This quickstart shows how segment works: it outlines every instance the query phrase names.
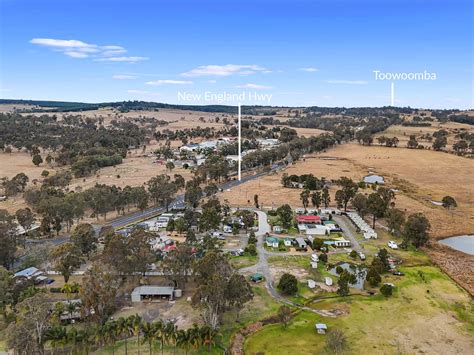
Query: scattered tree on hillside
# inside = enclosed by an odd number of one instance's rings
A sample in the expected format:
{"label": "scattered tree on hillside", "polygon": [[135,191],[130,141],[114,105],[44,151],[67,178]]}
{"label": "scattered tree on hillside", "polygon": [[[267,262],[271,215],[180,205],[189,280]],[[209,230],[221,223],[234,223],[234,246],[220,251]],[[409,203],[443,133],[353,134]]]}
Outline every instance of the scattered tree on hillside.
{"label": "scattered tree on hillside", "polygon": [[372,214],[373,219],[372,228],[375,228],[375,223],[377,218],[380,218],[384,216],[387,209],[386,204],[379,194],[377,193],[373,193],[368,196],[367,201],[367,208],[368,212]]}
{"label": "scattered tree on hillside", "polygon": [[70,276],[72,275],[74,271],[78,269],[84,261],[80,254],[81,254],[80,250],[72,243],[68,242],[60,245],[55,248],[51,251],[51,258],[53,262],[53,266],[63,277],[66,284],[69,280]]}
{"label": "scattered tree on hillside", "polygon": [[277,208],[276,212],[281,222],[283,227],[287,229],[291,226],[291,223],[293,219],[293,213],[292,208],[287,204],[285,204]]}
{"label": "scattered tree on hillside", "polygon": [[429,238],[428,231],[430,228],[430,224],[427,218],[421,213],[416,213],[409,216],[405,224],[404,231],[404,236],[406,243],[411,242],[417,248],[425,245]]}
{"label": "scattered tree on hillside", "polygon": [[329,189],[326,187],[325,186],[322,190],[322,200],[325,207],[326,208],[328,207],[331,200],[330,198]]}
{"label": "scattered tree on hillside", "polygon": [[386,214],[386,216],[387,226],[390,232],[391,233],[396,236],[400,236],[402,232],[404,223],[405,223],[405,217],[404,212],[398,209],[394,208],[393,209],[389,209]]}
{"label": "scattered tree on hillside", "polygon": [[98,240],[96,236],[95,231],[91,224],[85,223],[76,226],[76,227],[71,236],[71,241],[80,251],[84,256],[89,257],[90,253],[96,251],[97,247]]}

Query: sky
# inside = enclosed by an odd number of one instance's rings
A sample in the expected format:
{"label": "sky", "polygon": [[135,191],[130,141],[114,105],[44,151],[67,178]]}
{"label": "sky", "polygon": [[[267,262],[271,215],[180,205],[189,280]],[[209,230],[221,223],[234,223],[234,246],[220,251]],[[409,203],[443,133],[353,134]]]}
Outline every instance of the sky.
{"label": "sky", "polygon": [[255,104],[281,106],[386,106],[392,104],[392,83],[394,105],[424,108],[473,108],[473,7],[471,0],[324,0],[319,1],[243,0],[167,0],[0,0],[0,98],[92,102],[139,100],[181,104]]}

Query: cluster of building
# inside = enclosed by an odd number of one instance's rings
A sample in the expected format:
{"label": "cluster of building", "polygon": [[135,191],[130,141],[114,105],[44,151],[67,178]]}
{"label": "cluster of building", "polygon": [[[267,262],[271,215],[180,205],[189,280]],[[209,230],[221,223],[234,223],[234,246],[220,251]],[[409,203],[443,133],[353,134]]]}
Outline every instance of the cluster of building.
{"label": "cluster of building", "polygon": [[360,215],[356,212],[348,212],[347,215],[351,220],[357,227],[359,230],[363,231],[365,240],[366,239],[377,239],[377,234],[373,229],[373,228],[368,225],[363,218],[359,216]]}

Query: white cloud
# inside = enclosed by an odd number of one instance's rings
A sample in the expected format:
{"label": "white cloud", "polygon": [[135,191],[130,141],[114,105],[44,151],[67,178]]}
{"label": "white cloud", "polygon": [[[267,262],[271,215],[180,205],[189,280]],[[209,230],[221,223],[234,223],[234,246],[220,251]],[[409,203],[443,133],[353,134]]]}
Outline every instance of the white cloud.
{"label": "white cloud", "polygon": [[183,76],[189,77],[212,76],[228,76],[236,74],[248,75],[256,72],[260,72],[266,70],[266,69],[257,65],[242,65],[228,64],[226,65],[212,65],[200,66],[187,72],[180,74]]}
{"label": "white cloud", "polygon": [[274,87],[268,86],[267,86],[256,84],[252,84],[250,83],[248,84],[237,86],[237,88],[244,88],[260,90],[268,89],[272,89]]}
{"label": "white cloud", "polygon": [[174,80],[157,80],[155,81],[150,81],[145,84],[150,85],[186,85],[193,84],[193,82],[192,81]]}
{"label": "white cloud", "polygon": [[64,54],[73,58],[85,58],[89,57],[89,54],[77,51],[65,51]]}
{"label": "white cloud", "polygon": [[215,80],[208,80],[207,82],[213,84],[218,82]]}
{"label": "white cloud", "polygon": [[367,81],[357,80],[351,81],[353,80],[328,80],[325,82],[332,84],[340,84],[357,85],[365,85],[369,83]]}
{"label": "white cloud", "polygon": [[95,47],[97,46],[93,45],[77,40],[63,40],[43,38],[35,38],[30,41],[30,43],[35,44],[51,47],[60,48],[88,48]]}
{"label": "white cloud", "polygon": [[135,63],[137,62],[149,60],[149,57],[131,56],[124,56],[120,57],[114,57],[100,58],[94,59],[94,61],[103,62],[120,62]]}
{"label": "white cloud", "polygon": [[116,45],[111,45],[99,46],[101,45],[87,43],[79,40],[68,40],[44,38],[35,38],[29,41],[32,44],[43,46],[52,49],[53,51],[60,52],[70,57],[84,59],[82,58],[95,57],[94,61],[128,62],[133,63],[144,60],[148,60],[148,57],[131,56],[127,57],[122,55],[128,52],[124,47]]}
{"label": "white cloud", "polygon": [[112,78],[118,80],[131,80],[139,78],[137,77],[139,76],[129,75],[123,75],[117,74],[119,75],[113,75]]}
{"label": "white cloud", "polygon": [[319,69],[312,67],[307,67],[305,68],[301,68],[298,70],[302,71],[311,72],[315,72],[319,71]]}

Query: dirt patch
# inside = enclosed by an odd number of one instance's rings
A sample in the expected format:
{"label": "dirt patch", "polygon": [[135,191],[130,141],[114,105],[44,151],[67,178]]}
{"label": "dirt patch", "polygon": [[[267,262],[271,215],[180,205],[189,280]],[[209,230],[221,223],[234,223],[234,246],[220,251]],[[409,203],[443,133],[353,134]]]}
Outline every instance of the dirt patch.
{"label": "dirt patch", "polygon": [[282,275],[289,272],[293,275],[299,280],[304,279],[302,278],[306,278],[310,275],[306,269],[299,267],[292,267],[290,271],[288,268],[284,267],[277,266],[271,265],[270,270],[272,277],[273,280],[279,280]]}

